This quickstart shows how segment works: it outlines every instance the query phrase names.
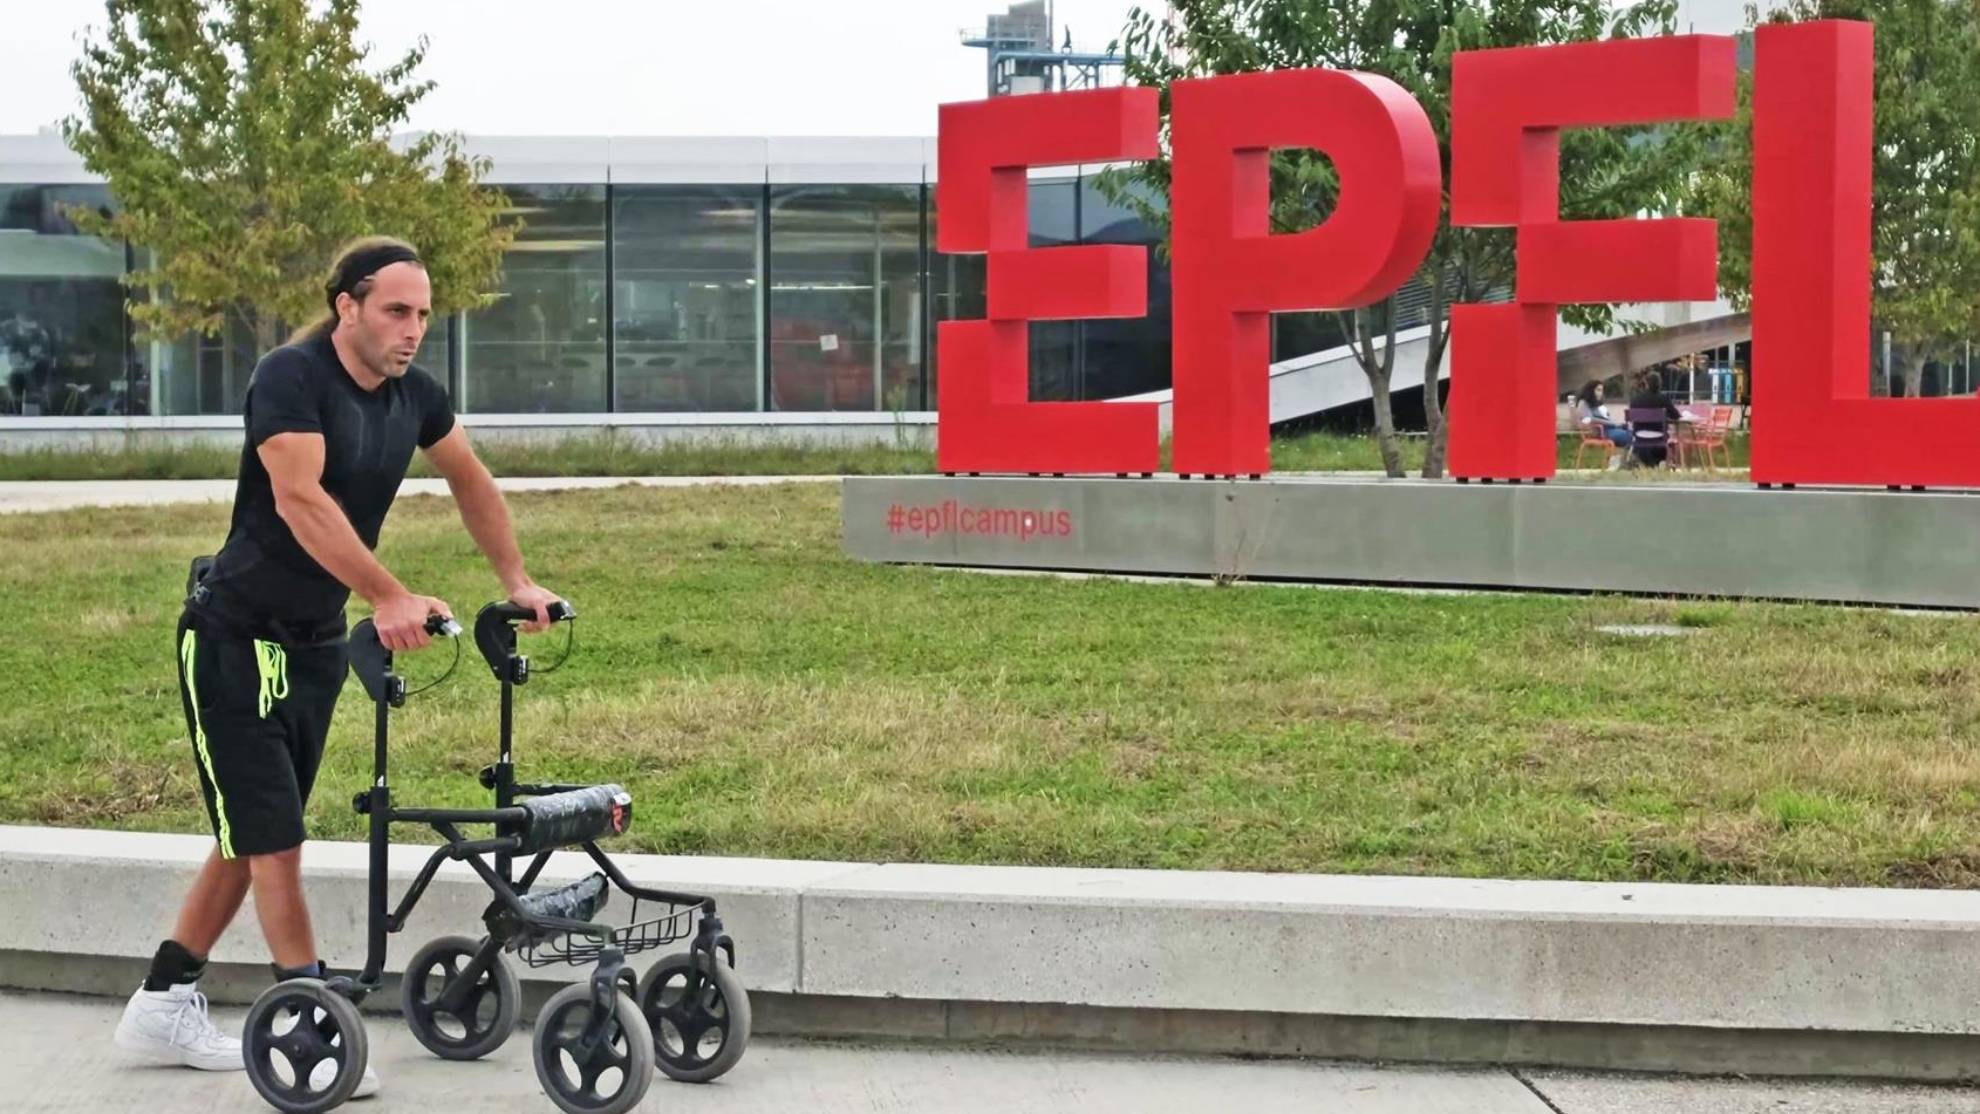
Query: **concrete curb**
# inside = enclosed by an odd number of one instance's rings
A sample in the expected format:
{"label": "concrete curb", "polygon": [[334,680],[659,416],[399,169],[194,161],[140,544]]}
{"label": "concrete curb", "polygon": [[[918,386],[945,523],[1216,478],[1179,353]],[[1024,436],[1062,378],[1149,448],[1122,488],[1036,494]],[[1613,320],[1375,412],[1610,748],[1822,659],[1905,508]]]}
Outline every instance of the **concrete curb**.
{"label": "concrete curb", "polygon": [[[791,1030],[951,1039],[1031,1039],[1227,1051],[1656,1067],[1660,1070],[1835,1072],[1926,1078],[1980,1078],[1980,894],[1942,891],[1735,887],[807,862],[615,854],[635,882],[712,893],[739,948],[739,974]],[[0,922],[0,983],[66,990],[64,968],[141,970],[211,842],[207,837],[0,826],[0,894],[12,912]],[[362,962],[365,864],[362,844],[312,842],[304,856],[324,957],[341,968]],[[477,932],[488,891],[462,865],[448,864],[390,949],[389,971],[434,935]],[[264,970],[265,955],[250,907],[214,951],[215,963]],[[395,897],[431,849],[396,845],[391,858]],[[589,859],[560,853],[544,876],[561,880],[589,873]],[[576,969],[556,966],[521,974],[569,982]],[[1764,1037],[1772,1051],[1741,1054],[1741,1038]],[[1876,1050],[1864,1064],[1834,1050]],[[602,919],[629,916],[621,896]],[[1774,1047],[1801,1035],[1800,1052]]]}

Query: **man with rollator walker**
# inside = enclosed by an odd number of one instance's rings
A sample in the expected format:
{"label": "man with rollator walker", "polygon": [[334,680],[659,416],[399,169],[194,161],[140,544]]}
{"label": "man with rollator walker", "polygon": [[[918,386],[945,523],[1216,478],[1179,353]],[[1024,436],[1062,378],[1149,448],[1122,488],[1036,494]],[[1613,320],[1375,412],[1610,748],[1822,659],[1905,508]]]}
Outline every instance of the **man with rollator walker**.
{"label": "man with rollator walker", "polygon": [[[634,888],[591,841],[625,830],[631,799],[619,786],[533,786],[516,783],[510,758],[510,692],[528,676],[514,638],[575,617],[570,607],[526,573],[503,495],[469,443],[441,383],[413,362],[431,318],[431,286],[417,251],[400,240],[370,236],[341,251],[326,284],[326,312],[257,364],[244,401],[245,435],[230,530],[217,555],[195,560],[174,641],[181,695],[206,812],[216,841],[113,1035],[118,1047],[151,1059],[212,1071],[247,1070],[257,1089],[279,1110],[320,1111],[379,1090],[355,1004],[380,981],[384,933],[397,931],[442,858],[466,860],[495,891],[485,938],[445,937],[424,948],[406,970],[407,1020],[426,1047],[455,1060],[487,1054],[515,1028],[519,986],[499,953],[518,950],[529,963],[599,959],[598,988],[574,984],[538,1020],[577,1030],[573,1039],[539,1033],[538,1075],[561,1108],[622,1111],[639,1101],[656,1057],[673,1078],[710,1079],[732,1066],[747,1038],[748,999],[714,951],[734,952],[708,899]],[[502,762],[481,777],[497,796],[494,810],[395,810],[385,780],[387,708],[404,702],[390,656],[461,632],[446,601],[409,591],[372,552],[416,447],[448,483],[465,527],[492,566],[508,602],[484,607],[475,635],[503,687]],[[378,707],[375,782],[354,806],[373,815],[371,958],[358,979],[331,976],[318,954],[301,880],[304,817],[347,668],[354,668]],[[209,954],[251,889],[277,983],[249,1013],[246,1047],[214,1026],[197,986]],[[428,823],[448,839],[394,916],[384,914],[384,838],[392,821]],[[553,847],[582,845],[606,872],[545,894],[529,891]],[[613,928],[588,923],[604,902],[606,879],[668,912],[650,923]],[[694,952],[661,962],[641,987],[623,969],[624,954],[683,937],[699,921]],[[343,610],[353,591],[371,605],[372,616],[347,633]],[[470,841],[456,826],[494,823],[495,838]],[[616,1009],[621,980],[643,1000],[637,1010]],[[515,854],[539,853],[520,881],[510,878]],[[720,1037],[721,1049],[684,1046],[707,1031]]]}

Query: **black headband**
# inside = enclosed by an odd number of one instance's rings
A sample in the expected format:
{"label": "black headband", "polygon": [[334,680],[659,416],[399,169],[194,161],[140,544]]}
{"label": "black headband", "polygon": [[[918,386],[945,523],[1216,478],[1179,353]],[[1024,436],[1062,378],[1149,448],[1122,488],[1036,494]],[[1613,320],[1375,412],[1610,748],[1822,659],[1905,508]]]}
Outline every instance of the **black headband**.
{"label": "black headband", "polygon": [[337,298],[340,294],[354,293],[356,286],[387,266],[402,262],[421,263],[420,257],[413,249],[402,245],[386,244],[352,253],[344,260],[326,288],[328,305],[334,314]]}

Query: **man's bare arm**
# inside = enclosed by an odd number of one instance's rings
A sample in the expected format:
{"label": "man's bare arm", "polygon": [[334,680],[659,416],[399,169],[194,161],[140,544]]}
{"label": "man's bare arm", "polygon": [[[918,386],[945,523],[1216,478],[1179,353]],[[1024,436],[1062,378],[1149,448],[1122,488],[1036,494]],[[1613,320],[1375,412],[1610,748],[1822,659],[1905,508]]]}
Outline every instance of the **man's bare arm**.
{"label": "man's bare arm", "polygon": [[504,498],[489,471],[474,452],[461,425],[457,425],[446,436],[426,450],[430,462],[445,479],[456,502],[463,523],[487,559],[505,591],[514,591],[530,583]]}
{"label": "man's bare arm", "polygon": [[547,606],[559,597],[535,584],[527,573],[504,497],[494,479],[475,453],[462,427],[457,424],[447,435],[426,450],[429,460],[445,479],[455,499],[463,523],[488,560],[510,601],[538,609],[538,620],[523,625],[525,631],[541,630],[547,623]]}

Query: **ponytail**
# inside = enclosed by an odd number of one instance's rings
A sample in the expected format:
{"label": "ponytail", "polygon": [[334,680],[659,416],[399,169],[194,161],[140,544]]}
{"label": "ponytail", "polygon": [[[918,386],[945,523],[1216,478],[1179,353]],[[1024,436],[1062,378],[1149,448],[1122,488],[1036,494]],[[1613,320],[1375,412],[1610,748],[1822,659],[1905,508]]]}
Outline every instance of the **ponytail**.
{"label": "ponytail", "polygon": [[293,345],[321,338],[334,331],[338,318],[328,311],[321,311],[312,321],[294,331],[288,339],[287,343]]}
{"label": "ponytail", "polygon": [[328,336],[338,325],[337,298],[346,293],[361,305],[372,288],[376,272],[396,262],[408,262],[424,267],[414,247],[402,240],[385,236],[367,236],[349,242],[339,252],[326,277],[325,288],[327,308],[290,336],[288,343],[295,344]]}

